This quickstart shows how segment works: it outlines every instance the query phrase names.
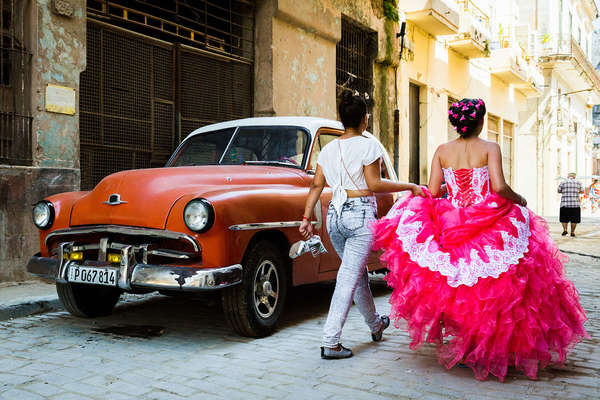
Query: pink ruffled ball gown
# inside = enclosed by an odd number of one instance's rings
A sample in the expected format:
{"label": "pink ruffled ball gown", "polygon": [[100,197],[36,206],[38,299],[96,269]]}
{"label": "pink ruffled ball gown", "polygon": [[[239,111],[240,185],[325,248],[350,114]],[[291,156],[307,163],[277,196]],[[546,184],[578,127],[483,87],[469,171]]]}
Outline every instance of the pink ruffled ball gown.
{"label": "pink ruffled ball gown", "polygon": [[410,197],[398,201],[385,218],[374,223],[375,248],[384,250],[380,258],[389,270],[386,280],[393,290],[390,300],[392,319],[406,319],[413,351],[426,342],[436,344],[439,362],[449,368],[460,362],[471,368],[477,379],[484,380],[491,373],[503,382],[509,366],[514,366],[532,379],[536,378],[538,370],[551,363],[562,364],[567,354],[581,339],[588,336],[583,326],[586,316],[580,304],[577,289],[563,274],[563,264],[568,258],[559,251],[549,234],[545,221],[525,207],[513,203],[491,191],[487,167],[471,169],[443,169],[449,198]]}

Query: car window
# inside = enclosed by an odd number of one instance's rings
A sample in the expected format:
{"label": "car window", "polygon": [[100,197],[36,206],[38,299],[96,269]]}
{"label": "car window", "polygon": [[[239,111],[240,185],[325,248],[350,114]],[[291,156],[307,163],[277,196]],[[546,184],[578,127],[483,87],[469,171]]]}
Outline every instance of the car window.
{"label": "car window", "polygon": [[188,139],[184,145],[179,151],[174,160],[170,165],[174,167],[181,166],[217,165],[219,162],[236,128],[226,129],[198,134]]}
{"label": "car window", "polygon": [[302,129],[296,127],[274,126],[269,127],[241,127],[235,136],[228,151],[223,157],[222,164],[227,164],[232,165],[241,164],[247,161],[264,162],[277,162],[287,164],[291,166],[302,166],[308,142],[308,133]]}
{"label": "car window", "polygon": [[317,160],[320,153],[323,147],[335,139],[340,136],[334,134],[328,133],[320,133],[316,138],[314,146],[310,164],[311,164],[309,169],[315,171],[317,166]]}

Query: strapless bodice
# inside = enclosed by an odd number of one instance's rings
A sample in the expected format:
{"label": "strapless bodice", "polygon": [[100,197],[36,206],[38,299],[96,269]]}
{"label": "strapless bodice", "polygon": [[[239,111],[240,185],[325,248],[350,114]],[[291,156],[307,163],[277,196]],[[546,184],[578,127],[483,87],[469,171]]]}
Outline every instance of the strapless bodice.
{"label": "strapless bodice", "polygon": [[449,199],[455,207],[464,207],[480,203],[485,199],[490,192],[490,188],[488,166],[478,168],[464,169],[443,168],[444,177],[447,187]]}

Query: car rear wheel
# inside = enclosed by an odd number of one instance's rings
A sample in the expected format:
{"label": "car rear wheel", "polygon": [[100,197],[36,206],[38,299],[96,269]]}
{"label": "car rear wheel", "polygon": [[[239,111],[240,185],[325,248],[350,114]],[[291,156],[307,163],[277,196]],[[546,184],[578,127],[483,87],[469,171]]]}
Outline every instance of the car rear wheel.
{"label": "car rear wheel", "polygon": [[67,311],[76,316],[81,317],[93,318],[110,314],[118,301],[121,293],[119,289],[113,287],[72,283],[61,283],[57,282],[56,285],[58,296]]}
{"label": "car rear wheel", "polygon": [[238,285],[225,289],[222,295],[224,313],[227,321],[231,328],[241,335],[251,337],[263,337],[271,334],[274,330],[282,312],[287,292],[287,275],[285,259],[277,246],[268,241],[260,241],[253,246],[247,255],[243,264],[243,281]]}

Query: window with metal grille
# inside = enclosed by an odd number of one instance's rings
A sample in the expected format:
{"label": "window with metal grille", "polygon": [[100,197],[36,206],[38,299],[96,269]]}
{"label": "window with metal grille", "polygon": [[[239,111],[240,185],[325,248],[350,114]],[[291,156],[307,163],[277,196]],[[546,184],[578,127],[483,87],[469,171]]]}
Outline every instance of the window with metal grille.
{"label": "window with metal grille", "polygon": [[12,0],[0,0],[1,17],[0,22],[0,164],[19,165],[31,165],[32,161],[32,121],[30,100],[31,56],[25,45],[26,40],[25,7],[28,1]]}
{"label": "window with metal grille", "polygon": [[121,27],[171,42],[175,41],[181,43],[210,51],[248,60],[253,59],[253,15],[254,1],[248,0],[87,0],[88,15]]}
{"label": "window with metal grille", "polygon": [[374,61],[377,50],[377,33],[368,29],[362,27],[347,17],[342,17],[341,41],[336,45],[336,82],[338,91],[347,88],[357,92],[366,99],[369,110],[372,111],[373,97],[373,71]]}

